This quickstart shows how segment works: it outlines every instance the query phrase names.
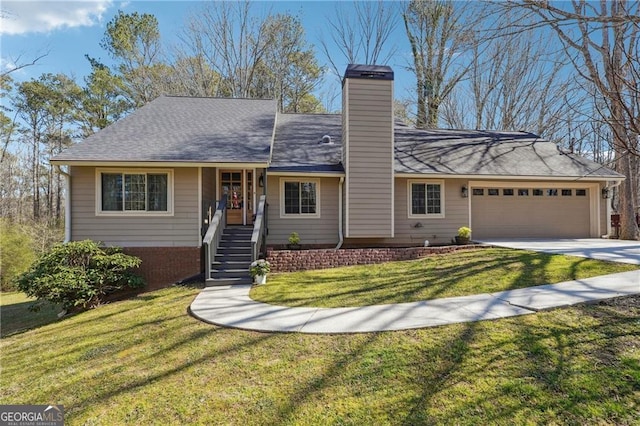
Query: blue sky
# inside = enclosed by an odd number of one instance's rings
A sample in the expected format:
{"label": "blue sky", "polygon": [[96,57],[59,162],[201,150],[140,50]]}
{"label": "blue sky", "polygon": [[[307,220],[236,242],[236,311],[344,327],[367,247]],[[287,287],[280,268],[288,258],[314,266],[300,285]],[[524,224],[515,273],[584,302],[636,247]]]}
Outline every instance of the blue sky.
{"label": "blue sky", "polygon": [[[119,1],[103,0],[81,1],[63,1],[3,0],[1,4],[0,37],[1,69],[5,70],[17,62],[28,62],[39,55],[49,52],[36,65],[10,74],[14,79],[20,81],[38,77],[43,73],[62,73],[74,77],[78,83],[82,83],[82,79],[90,70],[85,53],[109,64],[111,59],[99,45],[107,23],[121,10],[127,13],[152,13],[158,20],[163,44],[168,45],[177,42],[176,37],[189,16],[194,13],[202,6],[200,1]],[[308,41],[315,45],[318,61],[323,65],[327,60],[320,52],[318,39],[327,19],[332,17],[337,1],[259,1],[254,5],[259,9],[299,14],[305,28]],[[402,46],[391,64],[396,72],[396,97],[403,97],[404,87],[411,87],[411,76],[404,71],[409,55],[402,54]],[[396,33],[396,44],[401,45],[406,42],[401,24]],[[338,85],[337,81],[328,81],[327,84]],[[342,6],[349,6],[352,2],[343,2]]]}

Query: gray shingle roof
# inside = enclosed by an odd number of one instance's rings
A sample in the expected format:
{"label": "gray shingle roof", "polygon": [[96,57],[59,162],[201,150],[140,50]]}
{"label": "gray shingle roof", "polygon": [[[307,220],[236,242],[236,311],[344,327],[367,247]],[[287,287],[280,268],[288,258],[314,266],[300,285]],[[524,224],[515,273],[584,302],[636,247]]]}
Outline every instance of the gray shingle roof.
{"label": "gray shingle roof", "polygon": [[54,161],[94,161],[98,162],[115,161],[148,162],[164,161],[189,162],[267,163],[275,120],[276,102],[271,100],[228,99],[183,97],[160,97],[121,120],[94,134],[55,157]]}
{"label": "gray shingle roof", "polygon": [[[265,164],[269,161],[270,145],[275,130],[275,138],[269,171],[314,172],[344,172],[341,162],[342,132],[340,114],[278,114],[276,123],[276,101],[268,100],[175,97],[160,97],[126,117],[57,155],[52,161],[65,162],[83,161],[92,162],[176,162],[244,163]],[[510,176],[577,178],[622,178],[619,174],[585,158],[559,151],[556,145],[526,132],[500,132],[457,130],[418,130],[396,123],[395,132],[395,173],[482,176]],[[324,135],[331,136],[332,144],[321,143]]]}
{"label": "gray shingle roof", "polygon": [[[275,135],[275,140],[270,171],[336,172],[340,172],[344,170],[341,163],[342,129],[341,115],[331,114],[279,114]],[[326,135],[331,137],[332,144],[323,143],[322,138]]]}
{"label": "gray shingle roof", "polygon": [[542,139],[533,134],[524,132],[500,132],[461,130],[417,130],[401,125],[396,125],[395,136],[395,173],[438,174],[491,176],[521,176],[571,178],[589,177],[594,178],[621,178],[621,175],[595,162],[579,156],[561,152],[555,144]]}

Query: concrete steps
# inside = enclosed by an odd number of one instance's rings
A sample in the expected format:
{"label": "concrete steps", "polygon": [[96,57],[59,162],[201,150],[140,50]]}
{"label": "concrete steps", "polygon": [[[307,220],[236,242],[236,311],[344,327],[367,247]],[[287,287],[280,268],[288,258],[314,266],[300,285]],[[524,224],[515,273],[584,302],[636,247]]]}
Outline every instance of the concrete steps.
{"label": "concrete steps", "polygon": [[249,269],[251,262],[251,239],[253,228],[241,226],[228,226],[224,231],[217,249],[215,259],[211,266],[211,277],[207,277],[206,282],[206,286],[223,286],[243,284],[251,284],[252,281]]}

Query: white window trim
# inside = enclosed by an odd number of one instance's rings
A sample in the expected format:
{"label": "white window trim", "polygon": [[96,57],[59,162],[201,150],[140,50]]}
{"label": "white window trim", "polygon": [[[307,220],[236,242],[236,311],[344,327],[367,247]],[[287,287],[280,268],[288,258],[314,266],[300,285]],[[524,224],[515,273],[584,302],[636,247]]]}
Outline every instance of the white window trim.
{"label": "white window trim", "polygon": [[[295,177],[284,177],[279,179],[280,214],[280,218],[295,219],[316,219],[321,217],[321,180],[317,178]],[[285,182],[312,183],[316,183],[316,213],[285,213]]]}
{"label": "white window trim", "polygon": [[[120,168],[116,169],[106,168],[96,168],[95,173],[95,212],[96,216],[113,216],[120,217],[124,216],[129,217],[170,216],[174,216],[174,186],[173,169],[141,169],[137,168],[131,169],[126,169]],[[167,211],[133,211],[129,210],[123,211],[102,211],[102,181],[101,177],[102,173],[115,173],[138,174],[157,174],[166,173],[168,178],[167,187]]]}
{"label": "white window trim", "polygon": [[[425,219],[432,218],[436,219],[441,218],[445,218],[445,180],[435,180],[431,179],[425,180],[416,180],[412,179],[407,181],[407,206],[408,218],[413,219]],[[441,189],[441,208],[441,212],[437,214],[428,214],[430,213],[422,214],[413,214],[412,203],[412,184],[439,184]]]}

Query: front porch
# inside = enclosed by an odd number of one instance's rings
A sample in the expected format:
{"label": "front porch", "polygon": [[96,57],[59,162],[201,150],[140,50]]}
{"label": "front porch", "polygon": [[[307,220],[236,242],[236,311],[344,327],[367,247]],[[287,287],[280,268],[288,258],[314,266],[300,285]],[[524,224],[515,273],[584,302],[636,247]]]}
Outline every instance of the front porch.
{"label": "front porch", "polygon": [[[265,194],[265,177],[266,171],[264,167],[235,166],[225,164],[215,167],[200,167],[199,177],[202,212],[202,218],[206,220],[206,215],[211,209],[215,210],[217,201],[226,198],[226,208],[227,224],[249,226],[253,224],[256,210],[260,195]],[[204,226],[202,236],[207,231]]]}
{"label": "front porch", "polygon": [[228,197],[224,197],[216,203],[216,210],[211,214],[211,208],[205,221],[208,225],[203,240],[203,247],[205,268],[205,284],[209,286],[218,285],[251,284],[252,280],[249,271],[250,263],[264,256],[266,248],[265,241],[266,236],[265,215],[266,196],[262,195],[259,199],[258,206],[252,220],[253,226],[230,224],[229,218],[234,209],[227,209]]}

